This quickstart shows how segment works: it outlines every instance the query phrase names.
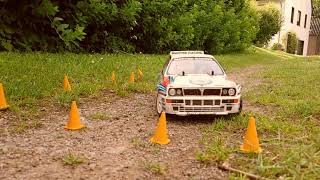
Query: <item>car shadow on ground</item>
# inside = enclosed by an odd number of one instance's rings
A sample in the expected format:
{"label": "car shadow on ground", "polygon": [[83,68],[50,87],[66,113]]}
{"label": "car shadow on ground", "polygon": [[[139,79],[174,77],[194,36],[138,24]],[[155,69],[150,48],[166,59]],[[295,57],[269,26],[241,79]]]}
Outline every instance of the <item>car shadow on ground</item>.
{"label": "car shadow on ground", "polygon": [[223,116],[205,115],[199,115],[181,116],[171,115],[167,115],[166,120],[171,123],[175,123],[180,124],[180,123],[185,124],[185,123],[190,124],[211,124],[220,119],[224,119],[224,120],[228,121],[232,119],[232,116]]}

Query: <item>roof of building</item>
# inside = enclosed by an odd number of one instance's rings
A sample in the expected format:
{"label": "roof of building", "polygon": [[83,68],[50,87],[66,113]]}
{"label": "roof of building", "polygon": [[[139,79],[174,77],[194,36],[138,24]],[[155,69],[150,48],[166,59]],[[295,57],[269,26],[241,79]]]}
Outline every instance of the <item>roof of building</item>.
{"label": "roof of building", "polygon": [[311,20],[310,35],[314,35],[319,36],[320,34],[320,8],[313,7],[313,10]]}

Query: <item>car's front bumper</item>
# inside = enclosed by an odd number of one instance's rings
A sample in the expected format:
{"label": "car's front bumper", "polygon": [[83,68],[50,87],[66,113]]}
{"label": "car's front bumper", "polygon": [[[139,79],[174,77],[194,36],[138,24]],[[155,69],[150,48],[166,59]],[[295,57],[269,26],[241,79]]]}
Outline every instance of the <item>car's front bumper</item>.
{"label": "car's front bumper", "polygon": [[163,97],[162,101],[164,111],[169,114],[173,114],[181,116],[192,115],[226,115],[240,112],[241,108],[241,99],[241,95],[231,97],[217,96],[203,97],[205,96],[197,97]]}

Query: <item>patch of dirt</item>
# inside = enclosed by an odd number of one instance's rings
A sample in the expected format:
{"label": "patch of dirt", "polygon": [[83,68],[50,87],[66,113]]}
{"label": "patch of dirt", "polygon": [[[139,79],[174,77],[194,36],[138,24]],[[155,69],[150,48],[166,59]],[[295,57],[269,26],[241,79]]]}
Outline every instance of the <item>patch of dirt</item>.
{"label": "patch of dirt", "polygon": [[[201,138],[200,128],[211,124],[213,119],[208,118],[200,120],[194,117],[184,118],[168,118],[168,126],[171,143],[165,146],[153,145],[148,142],[153,133],[157,123],[158,116],[155,111],[155,94],[134,94],[126,98],[121,98],[109,92],[102,92],[98,98],[83,98],[78,106],[83,122],[88,128],[78,131],[68,131],[63,128],[68,118],[69,110],[50,106],[43,109],[46,113],[40,120],[43,124],[41,128],[28,130],[21,134],[8,134],[0,137],[0,179],[100,179],[185,179],[189,178],[204,179],[227,179],[227,174],[214,166],[205,166],[195,160],[195,153],[199,146],[198,142]],[[69,152],[86,158],[85,163],[72,167],[65,165],[62,160]],[[163,175],[152,172],[145,167],[148,162],[165,165],[166,170]],[[1,112],[1,127],[8,127],[9,121],[14,121],[14,116],[9,116],[10,112]],[[94,120],[89,117],[94,113],[105,113],[108,118],[103,120]]]}
{"label": "patch of dirt", "polygon": [[[83,122],[88,128],[77,131],[69,131],[64,129],[69,113],[69,109],[58,107],[48,102],[46,107],[41,107],[41,115],[38,120],[42,123],[42,127],[35,129],[28,129],[25,133],[17,134],[11,134],[8,130],[11,123],[18,118],[10,111],[0,112],[0,179],[228,179],[228,173],[220,170],[216,164],[205,165],[195,160],[195,154],[201,146],[199,142],[202,137],[201,129],[211,125],[214,120],[214,117],[176,117],[166,119],[171,143],[165,146],[149,144],[149,139],[152,135],[157,124],[158,116],[155,111],[155,94],[133,94],[125,98],[121,98],[108,91],[103,91],[99,96],[80,99],[78,106]],[[244,91],[260,83],[259,80],[253,81],[251,77],[263,70],[259,65],[238,72],[229,74],[229,79],[233,78],[244,86]],[[71,153],[85,158],[85,162],[74,167],[63,164],[62,158]],[[145,166],[150,162],[154,164],[164,166],[166,170],[162,174]],[[105,119],[91,119],[92,115],[97,113]],[[245,104],[245,107],[250,108],[250,104]]]}

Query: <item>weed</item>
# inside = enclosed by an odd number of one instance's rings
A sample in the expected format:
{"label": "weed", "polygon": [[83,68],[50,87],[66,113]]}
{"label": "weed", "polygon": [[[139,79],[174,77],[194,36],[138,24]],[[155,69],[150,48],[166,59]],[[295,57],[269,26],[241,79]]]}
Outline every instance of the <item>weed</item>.
{"label": "weed", "polygon": [[148,143],[144,141],[137,137],[134,138],[133,139],[132,137],[131,142],[135,148],[144,148],[148,147]]}
{"label": "weed", "polygon": [[44,125],[43,124],[41,121],[37,120],[20,120],[16,122],[11,126],[12,127],[8,130],[12,133],[23,133],[28,130],[31,129],[35,129],[40,128]]}
{"label": "weed", "polygon": [[211,161],[222,161],[226,160],[233,151],[231,148],[226,147],[222,141],[222,139],[216,138],[212,140],[209,142],[204,151],[200,151],[196,153],[196,160],[200,161],[201,162],[207,163]]}
{"label": "weed", "polygon": [[147,161],[145,163],[144,161],[144,166],[145,170],[149,171],[153,173],[162,175],[165,174],[165,173],[167,169],[167,167],[163,164],[157,162]]}
{"label": "weed", "polygon": [[77,155],[72,153],[69,153],[63,157],[62,160],[65,165],[71,166],[75,166],[81,164],[85,162],[85,158],[82,156]]}

